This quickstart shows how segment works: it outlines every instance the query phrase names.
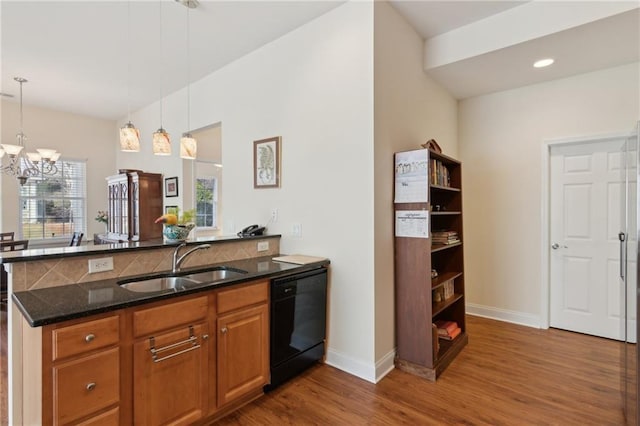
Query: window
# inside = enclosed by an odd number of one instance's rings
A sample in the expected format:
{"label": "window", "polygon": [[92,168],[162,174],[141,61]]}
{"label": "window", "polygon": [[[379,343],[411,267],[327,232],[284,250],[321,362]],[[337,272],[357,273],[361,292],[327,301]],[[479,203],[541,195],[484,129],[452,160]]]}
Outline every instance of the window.
{"label": "window", "polygon": [[218,198],[220,190],[220,180],[221,170],[219,164],[209,161],[200,160],[195,162],[194,172],[196,215],[196,226],[207,228],[217,228],[220,220],[220,206],[218,202]]}
{"label": "window", "polygon": [[86,164],[82,161],[70,161],[62,160],[57,163],[58,171],[56,175],[48,178],[38,177],[30,177],[20,190],[20,219],[22,226],[22,238],[32,240],[49,240],[63,238],[70,238],[74,232],[85,232],[86,226]]}
{"label": "window", "polygon": [[210,176],[198,176],[196,179],[196,225],[200,227],[217,227],[217,178]]}

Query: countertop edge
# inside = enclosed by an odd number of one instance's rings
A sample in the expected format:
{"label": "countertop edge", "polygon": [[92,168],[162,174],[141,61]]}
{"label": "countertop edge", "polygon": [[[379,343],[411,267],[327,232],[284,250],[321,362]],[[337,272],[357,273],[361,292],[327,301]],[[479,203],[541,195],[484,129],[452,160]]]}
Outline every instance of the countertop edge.
{"label": "countertop edge", "polygon": [[189,246],[203,243],[212,244],[232,243],[250,240],[277,238],[281,238],[281,234],[270,234],[257,236],[241,237],[232,236],[220,238],[202,238],[190,239],[183,241],[176,241],[166,242],[162,240],[157,240],[111,244],[91,245],[85,245],[74,247],[36,248],[11,252],[4,252],[0,253],[0,263],[15,263],[19,262],[72,257],[119,253],[137,250],[148,250],[164,248],[173,248],[184,242]]}
{"label": "countertop edge", "polygon": [[[52,288],[20,291],[12,294],[13,302],[29,325],[34,328],[75,319],[83,318],[99,314],[175,298],[263,279],[272,279],[330,266],[330,260],[326,260],[300,265],[291,263],[279,266],[287,269],[264,272],[254,272],[239,278],[234,278],[217,283],[205,284],[196,287],[175,292],[166,292],[135,293],[122,289],[117,281],[130,280],[132,277],[110,279],[89,283],[71,284]],[[86,287],[92,284],[103,284],[102,289],[128,292],[130,299],[96,307],[66,312],[54,312],[55,308],[46,314],[36,315],[27,307],[35,304],[44,305],[43,298],[37,297],[44,292],[70,291],[82,294],[87,291]],[[223,263],[227,265],[253,261],[253,262],[266,261],[276,264],[281,264],[281,262],[272,261],[273,256],[268,256]],[[180,272],[181,276],[207,269],[202,267],[195,267]],[[210,268],[221,264],[212,264],[206,268]],[[154,275],[163,275],[162,272]]]}

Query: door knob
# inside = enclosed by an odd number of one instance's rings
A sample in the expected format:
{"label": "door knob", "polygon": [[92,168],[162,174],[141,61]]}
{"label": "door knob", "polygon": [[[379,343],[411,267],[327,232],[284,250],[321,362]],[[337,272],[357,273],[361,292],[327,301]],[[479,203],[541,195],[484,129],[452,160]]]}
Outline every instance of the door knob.
{"label": "door knob", "polygon": [[568,246],[564,245],[562,245],[562,246],[557,243],[553,243],[555,244],[552,244],[551,248],[555,250],[557,250],[559,248],[568,248]]}

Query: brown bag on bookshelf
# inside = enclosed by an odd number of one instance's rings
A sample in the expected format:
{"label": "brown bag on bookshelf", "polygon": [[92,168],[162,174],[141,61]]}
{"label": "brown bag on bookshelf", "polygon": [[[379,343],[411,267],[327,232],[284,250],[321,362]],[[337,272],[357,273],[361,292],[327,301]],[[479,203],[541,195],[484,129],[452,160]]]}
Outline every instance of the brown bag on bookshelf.
{"label": "brown bag on bookshelf", "polygon": [[421,145],[424,148],[440,153],[442,153],[442,149],[441,148],[435,140],[436,139],[430,139],[425,143]]}

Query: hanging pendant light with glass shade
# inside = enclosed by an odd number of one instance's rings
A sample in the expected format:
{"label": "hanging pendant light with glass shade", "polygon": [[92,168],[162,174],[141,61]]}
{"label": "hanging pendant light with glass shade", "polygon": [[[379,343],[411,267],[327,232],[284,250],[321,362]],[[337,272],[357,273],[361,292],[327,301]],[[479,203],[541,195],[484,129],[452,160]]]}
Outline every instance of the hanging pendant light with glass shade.
{"label": "hanging pendant light with glass shade", "polygon": [[196,159],[197,151],[197,142],[190,132],[190,54],[189,50],[190,44],[190,30],[189,21],[190,9],[197,7],[197,3],[193,6],[185,5],[187,6],[186,21],[186,36],[187,76],[187,132],[184,133],[180,141],[180,157],[184,159],[188,159],[192,160]]}
{"label": "hanging pendant light with glass shade", "polygon": [[130,45],[131,39],[130,16],[130,2],[127,2],[127,37],[129,46],[127,46],[128,57],[127,74],[127,82],[128,114],[128,123],[123,126],[120,130],[120,147],[122,152],[140,152],[140,138],[138,129],[131,122],[130,94],[131,72],[131,50]]}
{"label": "hanging pendant light with glass shade", "polygon": [[[152,144],[154,155],[166,156],[171,154],[170,136],[162,126],[163,110],[163,77],[161,72],[160,75],[160,105],[159,103],[160,111],[160,127],[157,131],[153,133]],[[160,69],[162,69],[162,55],[163,51],[162,34],[162,0],[160,2],[160,23],[159,27],[160,39]]]}
{"label": "hanging pendant light with glass shade", "polygon": [[23,86],[28,80],[21,77],[13,77],[20,85],[20,130],[16,137],[16,144],[0,144],[0,162],[6,153],[7,163],[1,162],[0,169],[3,173],[17,178],[21,185],[25,184],[28,178],[38,176],[44,178],[50,178],[58,173],[58,168],[56,164],[61,154],[53,149],[37,149],[38,152],[26,152],[26,137],[23,131]]}

